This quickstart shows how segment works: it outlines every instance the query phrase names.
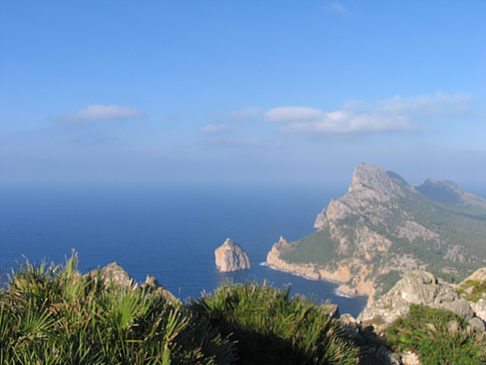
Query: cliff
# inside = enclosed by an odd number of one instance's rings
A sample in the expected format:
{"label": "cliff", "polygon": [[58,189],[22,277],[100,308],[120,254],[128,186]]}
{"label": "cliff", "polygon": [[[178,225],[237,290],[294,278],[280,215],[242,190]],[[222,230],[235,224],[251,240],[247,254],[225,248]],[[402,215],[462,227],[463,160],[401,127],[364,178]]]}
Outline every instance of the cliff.
{"label": "cliff", "polygon": [[267,264],[277,269],[292,272],[313,279],[329,280],[341,283],[339,290],[348,295],[361,294],[369,296],[370,303],[390,289],[406,271],[424,269],[450,280],[461,281],[470,271],[486,264],[486,200],[464,191],[459,186],[447,181],[427,180],[415,186],[409,184],[399,175],[368,164],[361,164],[356,167],[347,194],[331,201],[318,215],[315,222],[316,232],[295,242],[288,242],[282,239],[273,246],[267,257]]}
{"label": "cliff", "polygon": [[251,267],[249,258],[246,252],[237,244],[228,237],[221,246],[215,250],[215,261],[216,265],[220,271],[224,272],[228,272],[246,269],[248,269]]}

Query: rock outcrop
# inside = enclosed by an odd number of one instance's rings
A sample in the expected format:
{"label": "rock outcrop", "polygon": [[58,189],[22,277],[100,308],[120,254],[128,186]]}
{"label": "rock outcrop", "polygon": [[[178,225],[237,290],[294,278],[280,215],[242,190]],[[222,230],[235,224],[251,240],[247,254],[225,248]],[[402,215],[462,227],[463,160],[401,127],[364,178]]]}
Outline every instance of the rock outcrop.
{"label": "rock outcrop", "polygon": [[176,303],[180,303],[180,300],[176,297],[169,291],[162,286],[158,281],[156,278],[149,274],[146,278],[145,282],[141,285],[141,288],[147,290],[158,293],[168,302],[172,304]]}
{"label": "rock outcrop", "polygon": [[145,281],[140,287],[138,284],[117,262],[113,262],[100,269],[90,271],[86,276],[91,278],[100,279],[103,284],[107,287],[113,284],[123,287],[135,290],[147,290],[151,292],[158,292],[166,300],[171,304],[180,303],[180,300],[174,296],[171,292],[166,289],[158,282],[156,278],[148,274]]}
{"label": "rock outcrop", "polygon": [[317,231],[295,242],[280,239],[268,254],[266,263],[276,269],[290,272],[310,278],[334,281],[342,284],[338,290],[347,295],[361,294],[369,296],[369,304],[389,290],[405,272],[417,269],[425,270],[429,268],[460,281],[471,271],[486,264],[486,200],[464,191],[454,184],[446,181],[427,180],[419,185],[412,186],[394,172],[387,172],[376,166],[361,164],[355,168],[347,194],[331,201],[318,215],[314,225]]}
{"label": "rock outcrop", "polygon": [[137,287],[138,285],[131,277],[117,262],[113,262],[100,269],[91,271],[87,275],[91,277],[94,277],[98,276],[105,285],[108,286],[112,283],[119,285],[123,287]]}
{"label": "rock outcrop", "polygon": [[249,258],[246,252],[237,244],[228,237],[221,246],[215,250],[215,261],[216,265],[221,272],[230,272],[239,270],[248,269],[251,267]]}
{"label": "rock outcrop", "polygon": [[486,267],[477,270],[458,285],[458,292],[462,294],[460,295],[467,300],[478,317],[480,318],[486,323]]}
{"label": "rock outcrop", "polygon": [[450,310],[466,320],[472,325],[483,330],[485,329],[483,321],[477,317],[475,312],[468,301],[459,295],[455,287],[437,278],[430,273],[419,270],[415,270],[405,274],[403,278],[386,294],[371,305],[366,307],[357,318],[364,326],[373,326],[378,333],[391,324],[397,319],[407,315],[411,304],[419,304],[428,306],[433,308]]}

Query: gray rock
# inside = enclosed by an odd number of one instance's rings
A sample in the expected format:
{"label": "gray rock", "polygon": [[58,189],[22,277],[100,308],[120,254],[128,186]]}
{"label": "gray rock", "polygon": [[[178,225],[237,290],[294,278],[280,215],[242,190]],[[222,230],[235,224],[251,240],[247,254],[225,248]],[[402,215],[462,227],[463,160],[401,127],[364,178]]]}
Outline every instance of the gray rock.
{"label": "gray rock", "polygon": [[92,278],[99,277],[104,284],[108,286],[112,283],[119,285],[123,287],[132,287],[134,288],[138,286],[131,277],[122,267],[117,264],[117,262],[113,262],[102,268],[103,269],[93,270],[86,275]]}
{"label": "gray rock", "polygon": [[149,274],[146,278],[145,282],[141,285],[141,288],[144,289],[161,294],[164,299],[171,304],[181,304],[180,300],[176,297],[169,291],[162,286],[158,281],[156,278]]}
{"label": "gray rock", "polygon": [[216,265],[220,271],[225,272],[238,271],[236,270],[248,269],[251,267],[249,258],[246,252],[237,244],[229,238],[227,238],[222,246],[221,246],[215,250],[215,261]]}
{"label": "gray rock", "polygon": [[472,326],[483,331],[486,331],[486,326],[484,322],[481,318],[477,317],[474,317],[470,319],[469,318],[468,323]]}
{"label": "gray rock", "polygon": [[[486,266],[477,270],[457,286],[464,294],[462,295],[470,304],[477,316],[486,322],[486,292],[480,293],[475,293],[473,296],[473,291],[476,285],[485,285],[486,281]],[[472,282],[476,283],[473,285],[467,285]],[[471,296],[476,298],[472,300]]]}
{"label": "gray rock", "polygon": [[170,304],[180,303],[179,299],[177,298],[160,284],[155,277],[148,275],[145,282],[140,287],[124,269],[115,262],[113,262],[100,269],[91,271],[85,276],[95,279],[100,279],[107,289],[112,284],[118,285],[122,287],[129,288],[136,290],[144,289],[161,294]]}
{"label": "gray rock", "polygon": [[484,299],[482,298],[476,302],[470,301],[469,302],[471,306],[471,307],[479,318],[486,322],[486,299]]}
{"label": "gray rock", "polygon": [[435,308],[450,310],[468,321],[474,317],[474,312],[469,304],[465,299],[461,298],[454,288],[449,284],[441,281],[436,278],[430,273],[419,270],[415,270],[405,274],[403,278],[386,294],[372,305],[365,308],[358,318],[364,325],[372,325],[376,331],[380,332],[398,318],[403,317],[407,315],[411,304],[420,304]]}

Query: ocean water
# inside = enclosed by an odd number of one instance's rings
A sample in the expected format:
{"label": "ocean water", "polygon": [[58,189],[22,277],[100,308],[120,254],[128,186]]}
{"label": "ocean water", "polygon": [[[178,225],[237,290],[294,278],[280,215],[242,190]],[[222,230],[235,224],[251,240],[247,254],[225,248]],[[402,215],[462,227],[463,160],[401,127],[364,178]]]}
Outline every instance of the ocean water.
{"label": "ocean water", "polygon": [[[315,216],[331,199],[346,193],[342,189],[329,187],[298,188],[202,187],[187,186],[153,187],[109,187],[45,188],[0,188],[0,273],[8,273],[25,257],[34,262],[48,261],[62,264],[74,248],[79,255],[79,270],[86,272],[114,261],[118,262],[136,281],[143,282],[147,274],[155,276],[161,284],[181,299],[196,298],[204,291],[209,292],[226,280],[241,282],[248,280],[267,281],[276,287],[291,286],[291,293],[308,295],[319,301],[329,300],[339,306],[341,312],[356,315],[363,309],[366,302],[366,297],[348,298],[336,294],[336,284],[309,280],[260,265],[281,234],[289,240],[295,240],[312,232]],[[252,269],[233,273],[219,273],[214,264],[214,251],[229,236],[246,250],[252,263]]]}

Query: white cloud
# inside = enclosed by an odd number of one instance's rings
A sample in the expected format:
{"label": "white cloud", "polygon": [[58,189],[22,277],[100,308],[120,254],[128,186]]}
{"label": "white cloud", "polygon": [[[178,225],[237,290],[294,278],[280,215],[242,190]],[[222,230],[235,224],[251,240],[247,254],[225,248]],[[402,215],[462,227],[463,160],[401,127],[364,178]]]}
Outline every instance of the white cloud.
{"label": "white cloud", "polygon": [[405,117],[401,116],[390,117],[381,115],[363,114],[356,115],[352,112],[335,111],[337,112],[326,113],[325,116],[316,120],[301,122],[294,122],[286,124],[281,129],[288,132],[316,134],[337,133],[370,132],[374,132],[398,130],[411,130],[416,127]]}
{"label": "white cloud", "polygon": [[342,109],[329,112],[309,107],[278,107],[265,112],[265,119],[270,122],[278,122],[282,124],[282,130],[293,133],[321,134],[334,133],[376,132],[391,131],[405,131],[412,130],[417,128],[414,122],[425,117],[444,116],[467,112],[468,108],[469,94],[458,94],[450,95],[442,93],[438,93],[434,95],[422,95],[414,97],[406,98],[397,95],[391,98],[370,103],[355,101],[347,103]]}
{"label": "white cloud", "polygon": [[137,118],[147,116],[143,112],[137,109],[129,107],[113,105],[107,105],[93,104],[79,110],[73,114],[66,114],[58,118],[63,122],[73,123],[89,121],[104,120],[119,120],[133,118]]}
{"label": "white cloud", "polygon": [[323,117],[327,114],[319,109],[308,107],[278,107],[270,110],[265,113],[265,119],[272,122],[293,122],[312,121]]}
{"label": "white cloud", "polygon": [[203,127],[199,129],[200,132],[206,134],[212,134],[225,132],[229,130],[229,126],[225,124],[208,124]]}

